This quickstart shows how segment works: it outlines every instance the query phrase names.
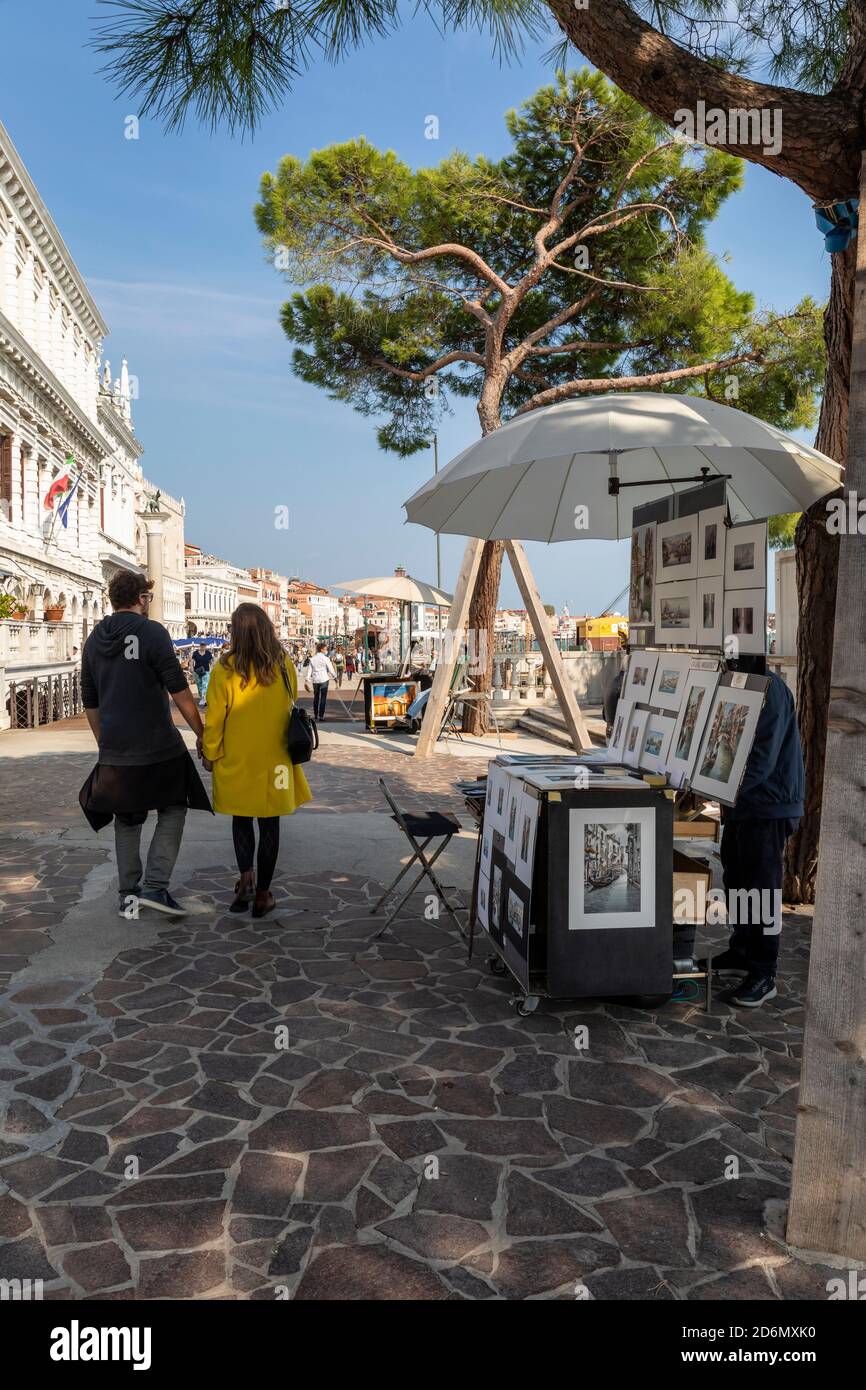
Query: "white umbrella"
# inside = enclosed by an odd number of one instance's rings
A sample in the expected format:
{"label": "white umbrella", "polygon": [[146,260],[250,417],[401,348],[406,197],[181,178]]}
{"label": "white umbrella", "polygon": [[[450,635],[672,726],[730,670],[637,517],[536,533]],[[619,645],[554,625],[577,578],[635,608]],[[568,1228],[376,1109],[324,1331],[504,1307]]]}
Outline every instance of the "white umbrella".
{"label": "white umbrella", "polygon": [[407,519],[437,531],[482,538],[554,541],[574,539],[620,539],[630,536],[633,508],[728,474],[728,498],[733,522],[799,511],[838,488],[843,470],[833,460],[768,424],[738,410],[699,397],[637,392],[587,397],[540,409],[519,417],[467,448],[406,502]]}
{"label": "white umbrella", "polygon": [[404,653],[404,620],[405,606],[414,603],[439,606],[450,606],[453,596],[438,589],[403,572],[396,572],[392,575],[335,584],[335,588],[354,592],[364,596],[395,599],[401,603],[400,632],[400,656],[402,661]]}
{"label": "white umbrella", "polygon": [[385,577],[362,579],[337,584],[332,587],[372,597],[389,598],[403,602],[442,606],[450,606],[453,596],[408,575],[393,574]]}

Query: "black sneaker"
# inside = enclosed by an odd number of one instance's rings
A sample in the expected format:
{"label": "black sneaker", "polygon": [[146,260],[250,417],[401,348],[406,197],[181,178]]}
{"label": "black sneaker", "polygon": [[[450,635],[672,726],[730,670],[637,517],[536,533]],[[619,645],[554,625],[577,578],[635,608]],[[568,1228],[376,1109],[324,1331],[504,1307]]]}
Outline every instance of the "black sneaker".
{"label": "black sneaker", "polygon": [[167,890],[152,890],[143,892],[139,895],[138,902],[140,908],[151,908],[157,911],[174,916],[186,915],[187,910],[176,901]]}
{"label": "black sneaker", "polygon": [[[723,976],[744,976],[749,974],[749,968],[744,956],[728,948],[723,952],[712,957],[710,963],[713,973]],[[706,972],[708,967],[708,958],[701,958],[696,963],[699,971]]]}
{"label": "black sneaker", "polygon": [[774,976],[765,976],[750,975],[740,985],[736,987],[725,996],[725,1001],[739,1007],[756,1008],[776,997],[777,991]]}

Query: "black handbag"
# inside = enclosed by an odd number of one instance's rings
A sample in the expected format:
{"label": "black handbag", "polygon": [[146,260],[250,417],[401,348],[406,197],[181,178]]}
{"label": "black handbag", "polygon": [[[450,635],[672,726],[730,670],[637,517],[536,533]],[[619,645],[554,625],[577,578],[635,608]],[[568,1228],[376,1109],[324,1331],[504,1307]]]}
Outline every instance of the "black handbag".
{"label": "black handbag", "polygon": [[281,661],[280,671],[291,705],[290,713],[286,728],[285,743],[290,761],[294,766],[308,762],[319,745],[319,740],[316,722],[304,710],[299,708],[293,699],[285,666]]}

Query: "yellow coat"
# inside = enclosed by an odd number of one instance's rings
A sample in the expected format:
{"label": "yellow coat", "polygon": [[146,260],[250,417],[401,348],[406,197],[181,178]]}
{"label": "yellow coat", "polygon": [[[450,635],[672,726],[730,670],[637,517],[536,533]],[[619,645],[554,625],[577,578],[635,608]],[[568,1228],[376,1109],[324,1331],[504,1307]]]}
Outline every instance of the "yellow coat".
{"label": "yellow coat", "polygon": [[[235,669],[217,660],[212,668],[208,688],[203,753],[213,764],[213,807],[218,813],[250,817],[286,816],[312,797],[302,769],[290,763],[284,740],[290,709],[289,700],[281,675],[269,685],[260,685],[253,675],[244,689]],[[293,700],[297,694],[297,673],[288,657],[285,663]]]}

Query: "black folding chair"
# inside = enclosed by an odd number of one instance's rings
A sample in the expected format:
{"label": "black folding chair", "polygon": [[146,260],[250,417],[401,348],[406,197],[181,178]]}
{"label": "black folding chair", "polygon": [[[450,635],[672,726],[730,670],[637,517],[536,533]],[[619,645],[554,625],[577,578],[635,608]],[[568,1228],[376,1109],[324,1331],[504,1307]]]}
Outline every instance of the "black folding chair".
{"label": "black folding chair", "polygon": [[[380,777],[378,783],[392,811],[392,817],[413,848],[412,856],[370,911],[374,916],[417,860],[422,864],[421,870],[373,939],[378,938],[398,915],[408,898],[412,895],[423,878],[427,877],[435,890],[437,897],[463,936],[463,928],[432,867],[453,836],[461,830],[461,825],[454,817],[433,811],[418,815],[401,812],[384,780]],[[441,841],[429,857],[425,853],[430,843],[441,837]]]}

